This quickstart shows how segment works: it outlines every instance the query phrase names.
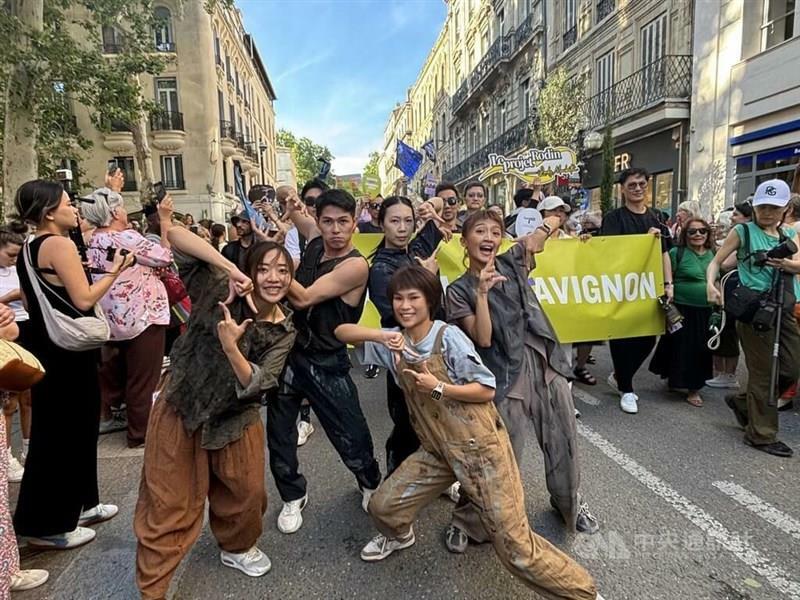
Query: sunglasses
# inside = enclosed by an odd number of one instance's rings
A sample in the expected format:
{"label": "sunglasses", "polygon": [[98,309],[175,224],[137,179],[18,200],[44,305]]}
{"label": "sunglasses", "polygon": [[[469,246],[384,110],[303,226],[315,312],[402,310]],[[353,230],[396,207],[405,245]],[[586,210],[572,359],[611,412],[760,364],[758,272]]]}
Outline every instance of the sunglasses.
{"label": "sunglasses", "polygon": [[368,204],[368,206],[372,209],[377,210],[381,208],[382,203],[379,203],[373,202]]}
{"label": "sunglasses", "polygon": [[308,197],[304,198],[303,199],[303,203],[307,206],[315,206],[316,200],[316,198]]}
{"label": "sunglasses", "polygon": [[446,198],[443,198],[443,201],[449,206],[453,206],[457,205],[459,201],[457,197],[450,197]]}
{"label": "sunglasses", "polygon": [[704,235],[708,234],[708,229],[706,228],[691,228],[687,230],[688,235],[694,235],[699,234]]}

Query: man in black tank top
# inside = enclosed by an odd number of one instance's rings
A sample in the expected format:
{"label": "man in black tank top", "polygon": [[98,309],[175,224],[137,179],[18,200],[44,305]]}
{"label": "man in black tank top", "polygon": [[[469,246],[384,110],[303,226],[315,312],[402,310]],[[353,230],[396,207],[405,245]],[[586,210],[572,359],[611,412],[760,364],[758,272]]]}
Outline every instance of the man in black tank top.
{"label": "man in black tank top", "polygon": [[353,472],[362,491],[362,505],[365,509],[371,495],[381,481],[380,469],[375,459],[371,435],[359,403],[357,388],[349,376],[350,364],[346,345],[336,338],[333,332],[341,323],[358,323],[364,305],[369,270],[367,261],[352,245],[351,239],[356,227],[355,213],[356,201],[346,191],[331,189],[318,196],[316,221],[302,212],[302,205],[296,197],[290,197],[287,204],[288,212],[299,233],[309,241],[288,295],[295,312],[296,342],[288,357],[277,397],[267,405],[267,430],[270,466],[284,505],[278,519],[278,529],[284,533],[294,533],[302,524],[302,511],[307,501],[307,482],[299,470],[297,454],[297,429],[295,425],[303,398],[308,399],[321,424],[346,466]]}

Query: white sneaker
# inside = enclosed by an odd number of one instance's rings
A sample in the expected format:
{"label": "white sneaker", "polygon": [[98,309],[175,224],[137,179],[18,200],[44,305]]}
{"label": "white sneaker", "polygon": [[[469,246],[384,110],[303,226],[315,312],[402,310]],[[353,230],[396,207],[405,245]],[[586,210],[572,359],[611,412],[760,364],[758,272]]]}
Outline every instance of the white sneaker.
{"label": "white sneaker", "polygon": [[362,496],[362,508],[365,512],[369,514],[368,506],[372,496],[376,493],[377,489],[361,488]]}
{"label": "white sneaker", "polygon": [[407,548],[415,543],[415,536],[412,528],[405,537],[389,539],[382,534],[378,535],[369,542],[362,550],[360,555],[363,560],[369,562],[382,560],[386,558],[395,551]]}
{"label": "white sneaker", "polygon": [[612,372],[607,379],[607,383],[612,390],[617,393],[621,393],[619,389],[615,374],[616,373]]}
{"label": "white sneaker", "polygon": [[116,505],[108,504],[98,504],[98,505],[81,513],[78,524],[83,527],[85,527],[109,520],[118,514],[119,510]]}
{"label": "white sneaker", "polygon": [[299,530],[303,523],[302,512],[308,501],[308,494],[297,500],[285,502],[278,518],[277,524],[279,531],[285,534],[290,534]]}
{"label": "white sneaker", "polygon": [[8,483],[18,483],[22,481],[24,473],[24,468],[17,459],[13,455],[10,447],[8,450]]}
{"label": "white sneaker", "polygon": [[705,384],[709,387],[723,389],[739,389],[740,386],[735,375],[735,374],[722,373],[711,379],[706,381]]}
{"label": "white sneaker", "polygon": [[39,537],[28,537],[28,545],[34,548],[42,550],[66,550],[78,547],[90,542],[96,537],[96,532],[91,529],[83,527],[77,527],[74,531],[68,532],[51,536]]}
{"label": "white sneaker", "polygon": [[626,393],[621,396],[620,402],[620,407],[622,411],[630,414],[634,414],[638,413],[638,395],[631,393]]}
{"label": "white sneaker", "polygon": [[458,503],[460,496],[460,490],[461,484],[457,481],[454,483],[444,491],[442,495],[448,498],[453,502]]}
{"label": "white sneaker", "polygon": [[258,547],[254,546],[248,551],[240,554],[232,553],[222,550],[220,554],[221,561],[223,565],[239,570],[245,574],[252,577],[259,577],[265,575],[271,568],[271,561]]}
{"label": "white sneaker", "polygon": [[313,434],[315,430],[314,426],[310,422],[306,422],[301,420],[297,425],[298,433],[298,441],[297,446],[303,446],[307,442],[309,437]]}
{"label": "white sneaker", "polygon": [[10,591],[15,592],[30,590],[40,586],[48,580],[49,576],[48,571],[39,569],[30,569],[28,570],[20,570],[11,576]]}

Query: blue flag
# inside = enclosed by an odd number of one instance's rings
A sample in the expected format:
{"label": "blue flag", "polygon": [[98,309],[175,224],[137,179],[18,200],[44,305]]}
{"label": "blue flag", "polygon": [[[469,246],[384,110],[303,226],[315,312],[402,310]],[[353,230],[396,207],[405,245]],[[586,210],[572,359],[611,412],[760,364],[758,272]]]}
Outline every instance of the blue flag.
{"label": "blue flag", "polygon": [[421,153],[399,140],[397,142],[395,166],[403,172],[409,179],[413,178],[422,163],[423,157]]}
{"label": "blue flag", "polygon": [[242,204],[244,211],[249,219],[254,220],[256,225],[261,231],[265,231],[269,229],[269,225],[264,218],[252,205],[244,192],[243,177],[240,166],[234,161],[234,181],[236,194]]}
{"label": "blue flag", "polygon": [[436,151],[435,144],[433,139],[431,139],[422,146],[422,148],[425,154],[430,161],[436,163]]}

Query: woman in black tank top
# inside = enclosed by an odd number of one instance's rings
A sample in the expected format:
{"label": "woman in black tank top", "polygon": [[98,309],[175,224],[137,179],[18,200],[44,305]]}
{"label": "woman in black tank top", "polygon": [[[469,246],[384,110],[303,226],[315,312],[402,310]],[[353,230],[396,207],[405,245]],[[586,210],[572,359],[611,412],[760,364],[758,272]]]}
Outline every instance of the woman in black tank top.
{"label": "woman in black tank top", "polygon": [[19,271],[21,289],[30,317],[31,334],[29,348],[40,360],[46,371],[45,377],[32,390],[32,417],[31,440],[14,520],[15,529],[19,535],[30,537],[29,545],[43,549],[64,549],[76,547],[92,540],[96,533],[85,526],[113,517],[117,512],[117,506],[100,504],[97,479],[97,444],[100,402],[97,374],[99,351],[73,352],[59,347],[51,341],[44,323],[39,299],[34,293],[28,270],[30,265],[39,279],[44,294],[54,309],[74,318],[87,315],[98,300],[107,292],[120,272],[131,264],[133,259],[119,256],[112,266],[112,273],[90,286],[82,267],[76,247],[66,235],[78,225],[78,211],[59,183],[38,180],[25,183],[17,192],[16,207],[23,220],[38,227],[36,237],[28,243],[30,263],[24,251]]}

